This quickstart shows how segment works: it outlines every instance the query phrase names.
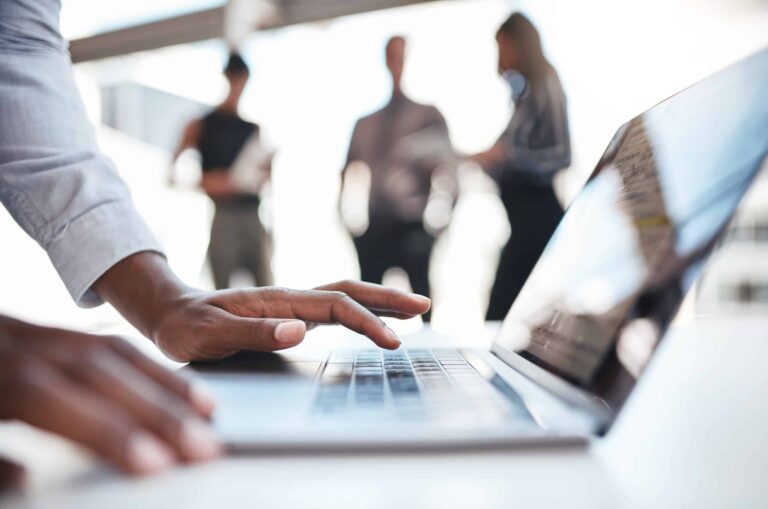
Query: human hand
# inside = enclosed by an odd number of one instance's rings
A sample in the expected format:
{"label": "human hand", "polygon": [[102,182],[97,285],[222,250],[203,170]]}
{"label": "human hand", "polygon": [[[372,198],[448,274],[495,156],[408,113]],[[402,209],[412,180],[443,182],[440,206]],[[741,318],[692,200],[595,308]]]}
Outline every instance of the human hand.
{"label": "human hand", "polygon": [[338,323],[369,338],[381,348],[394,349],[400,347],[400,341],[378,316],[387,316],[405,319],[427,312],[431,304],[429,299],[372,284],[355,281],[344,281],[305,291],[271,287],[191,293],[172,302],[151,336],[164,353],[175,360],[184,361],[217,359],[229,356],[241,350],[273,351],[293,347],[302,341],[307,330],[317,324]]}
{"label": "human hand", "polygon": [[37,326],[0,316],[0,419],[17,419],[77,442],[129,473],[144,474],[165,470],[178,462],[188,462],[209,459],[219,454],[219,447],[206,421],[213,411],[213,401],[195,385],[160,366],[121,339]]}
{"label": "human hand", "polygon": [[271,179],[272,175],[274,158],[275,158],[275,152],[269,154],[262,166],[262,169],[264,172],[267,180]]}
{"label": "human hand", "polygon": [[492,147],[485,151],[468,156],[467,158],[479,166],[485,171],[488,172],[492,170],[507,158],[505,149],[503,143],[498,142],[492,146]]}
{"label": "human hand", "polygon": [[204,192],[212,199],[225,199],[233,197],[237,195],[239,191],[233,181],[229,172],[224,170],[215,170],[203,173],[200,185]]}
{"label": "human hand", "polygon": [[388,316],[404,319],[422,314],[429,310],[432,302],[427,298],[372,284],[353,281],[344,281],[304,291],[272,287],[205,292],[185,286],[171,270],[163,256],[153,252],[141,252],[124,259],[109,269],[93,286],[95,292],[112,305],[147,337],[152,339],[167,356],[179,361],[208,360],[224,358],[241,350],[272,351],[291,347],[301,342],[307,330],[316,324],[337,323],[367,336],[382,348],[395,349],[401,342],[378,316]]}

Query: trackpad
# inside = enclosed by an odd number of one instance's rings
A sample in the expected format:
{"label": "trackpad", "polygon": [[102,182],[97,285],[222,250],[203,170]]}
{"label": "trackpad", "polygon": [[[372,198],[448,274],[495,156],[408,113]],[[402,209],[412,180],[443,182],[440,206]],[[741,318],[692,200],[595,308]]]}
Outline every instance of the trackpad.
{"label": "trackpad", "polygon": [[213,393],[217,403],[214,415],[214,426],[225,441],[241,441],[262,434],[283,433],[304,423],[307,415],[312,406],[316,385],[316,375],[323,362],[316,360],[290,360],[277,354],[242,352],[227,359],[213,362],[195,363],[190,365]]}
{"label": "trackpad", "polygon": [[196,362],[190,363],[188,367],[199,373],[233,373],[259,375],[300,377],[313,379],[317,374],[323,359],[308,357],[289,357],[283,354],[242,351],[225,359],[216,361]]}

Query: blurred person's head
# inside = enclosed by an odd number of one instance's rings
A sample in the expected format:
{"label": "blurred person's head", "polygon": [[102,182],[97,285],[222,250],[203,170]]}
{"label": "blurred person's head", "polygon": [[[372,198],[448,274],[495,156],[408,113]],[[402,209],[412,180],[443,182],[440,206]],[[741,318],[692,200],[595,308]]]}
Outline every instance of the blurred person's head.
{"label": "blurred person's head", "polygon": [[406,39],[401,36],[393,36],[387,42],[385,50],[386,64],[392,78],[393,84],[393,93],[399,93],[401,82],[405,61]]}
{"label": "blurred person's head", "polygon": [[250,71],[246,63],[240,54],[233,52],[229,56],[223,72],[230,86],[230,96],[235,99],[239,99],[246,85],[250,75]]}
{"label": "blurred person's head", "polygon": [[499,28],[496,34],[496,38],[498,45],[499,73],[503,74],[510,71],[518,71],[528,80],[535,80],[552,67],[544,55],[538,30],[527,17],[519,13],[512,13]]}

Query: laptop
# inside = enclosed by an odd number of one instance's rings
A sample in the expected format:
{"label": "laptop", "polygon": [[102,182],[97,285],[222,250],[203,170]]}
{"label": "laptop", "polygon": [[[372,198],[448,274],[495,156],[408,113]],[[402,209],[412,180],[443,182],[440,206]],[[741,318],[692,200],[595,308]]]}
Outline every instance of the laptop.
{"label": "laptop", "polygon": [[450,348],[436,341],[410,348],[407,340],[397,352],[368,348],[330,351],[314,359],[297,359],[288,354],[241,353],[225,361],[192,365],[219,397],[214,425],[222,440],[232,451],[463,448],[582,443],[607,433],[653,357],[678,309],[765,163],[768,151],[768,48],[717,73],[657,105],[620,126],[581,192],[576,196],[500,328],[490,350]]}

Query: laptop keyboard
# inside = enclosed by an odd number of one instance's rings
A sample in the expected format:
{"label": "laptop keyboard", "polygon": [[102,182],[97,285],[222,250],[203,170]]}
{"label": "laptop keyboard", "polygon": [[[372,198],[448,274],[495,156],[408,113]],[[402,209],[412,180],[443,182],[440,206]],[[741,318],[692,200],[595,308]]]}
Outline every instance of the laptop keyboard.
{"label": "laptop keyboard", "polygon": [[316,413],[326,415],[344,413],[369,414],[394,411],[403,416],[412,416],[422,418],[426,415],[436,416],[450,414],[454,416],[464,413],[483,418],[528,414],[521,400],[503,396],[493,384],[474,369],[456,349],[415,349],[390,351],[368,350],[336,351],[332,353],[320,377],[314,408]]}

